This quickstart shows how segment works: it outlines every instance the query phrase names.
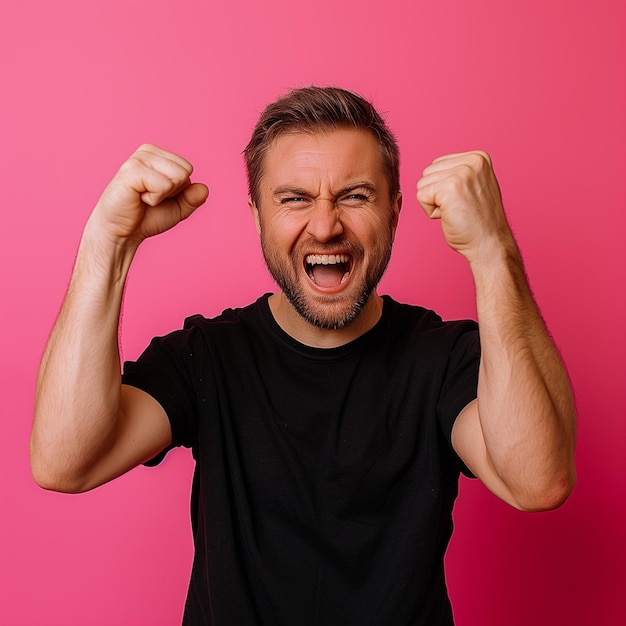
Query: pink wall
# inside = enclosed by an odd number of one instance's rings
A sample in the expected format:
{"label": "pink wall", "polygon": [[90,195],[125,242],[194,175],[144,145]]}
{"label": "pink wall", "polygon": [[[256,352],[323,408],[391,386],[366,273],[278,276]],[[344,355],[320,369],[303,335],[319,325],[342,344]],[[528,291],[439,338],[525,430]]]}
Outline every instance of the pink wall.
{"label": "pink wall", "polygon": [[189,312],[218,313],[226,306],[244,304],[272,285],[265,273],[248,210],[240,153],[260,107],[289,87],[313,83],[342,85],[372,98],[387,115],[401,142],[405,199],[396,251],[382,290],[404,300],[433,307],[447,317],[473,316],[472,287],[467,267],[444,244],[436,224],[428,222],[414,200],[414,186],[423,168],[440,153],[481,147],[491,152],[538,301],[570,368],[580,410],[579,485],[564,508],[547,514],[521,514],[505,507],[477,483],[463,480],[447,570],[459,626],[614,625],[624,618],[626,491],[624,348],[626,192],[626,5],[621,1],[492,0],[380,1],[205,0],[24,0],[4,9],[0,21],[2,107],[0,165],[3,193],[0,233],[3,338],[0,363],[3,405],[0,444],[0,623],[12,625],[169,625],[179,622],[191,559],[188,499],[192,466],[187,450],[175,451],[159,469],[137,469],[115,483],[79,497],[47,493],[34,486],[28,468],[27,447],[37,363],[64,291],[81,228],[100,191],[123,159],[140,143],[149,140],[186,155],[213,190],[208,205],[175,231],[142,248],[131,276],[126,302],[123,342],[125,357],[134,358],[153,335],[174,329]]}

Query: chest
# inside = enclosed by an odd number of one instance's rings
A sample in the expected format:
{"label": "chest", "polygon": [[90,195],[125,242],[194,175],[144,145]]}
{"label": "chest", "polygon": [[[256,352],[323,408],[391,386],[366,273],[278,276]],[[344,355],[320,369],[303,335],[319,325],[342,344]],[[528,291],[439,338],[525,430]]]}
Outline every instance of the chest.
{"label": "chest", "polygon": [[378,518],[409,493],[433,500],[439,495],[446,452],[436,414],[436,406],[442,371],[433,361],[388,350],[369,350],[351,358],[326,360],[303,359],[267,348],[248,355],[246,359],[228,364],[222,357],[206,380],[209,387],[204,395],[212,398],[201,419],[198,452],[213,468],[214,473],[225,472],[239,480],[250,501],[266,510],[272,508],[297,510],[302,517]]}

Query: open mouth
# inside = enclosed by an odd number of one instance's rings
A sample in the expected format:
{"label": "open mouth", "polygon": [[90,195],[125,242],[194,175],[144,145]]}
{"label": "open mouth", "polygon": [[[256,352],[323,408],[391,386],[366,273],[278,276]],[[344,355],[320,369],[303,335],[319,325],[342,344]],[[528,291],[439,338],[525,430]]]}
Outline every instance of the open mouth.
{"label": "open mouth", "polygon": [[338,287],[347,281],[349,277],[352,263],[352,259],[351,255],[345,254],[308,254],[305,259],[305,267],[307,275],[316,286],[323,288],[333,288]]}

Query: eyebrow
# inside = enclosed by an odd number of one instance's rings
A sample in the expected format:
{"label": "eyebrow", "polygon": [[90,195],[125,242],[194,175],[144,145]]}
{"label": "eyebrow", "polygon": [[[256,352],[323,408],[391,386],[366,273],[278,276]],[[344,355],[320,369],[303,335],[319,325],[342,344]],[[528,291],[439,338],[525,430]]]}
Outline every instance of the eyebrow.
{"label": "eyebrow", "polygon": [[370,193],[376,195],[376,189],[375,185],[370,182],[365,181],[361,181],[347,186],[338,192],[337,196],[341,196],[347,194],[360,189],[365,190]]}
{"label": "eyebrow", "polygon": [[[276,188],[273,193],[273,197],[290,195],[311,197],[313,194],[305,189],[304,188],[285,185]],[[369,193],[376,194],[376,186],[370,182],[364,181],[360,181],[349,185],[339,190],[336,195],[338,197],[348,194],[356,190],[362,189],[368,191]]]}
{"label": "eyebrow", "polygon": [[303,188],[288,186],[280,186],[275,189],[273,193],[273,197],[280,196],[290,195],[297,196],[311,196],[310,192]]}

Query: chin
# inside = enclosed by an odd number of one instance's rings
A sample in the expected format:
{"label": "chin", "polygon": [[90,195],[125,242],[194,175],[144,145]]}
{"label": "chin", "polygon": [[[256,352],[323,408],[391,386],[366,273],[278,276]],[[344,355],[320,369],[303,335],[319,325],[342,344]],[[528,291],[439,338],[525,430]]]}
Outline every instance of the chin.
{"label": "chin", "polygon": [[293,290],[288,285],[286,289],[281,286],[283,292],[292,306],[303,319],[313,326],[322,330],[340,330],[352,324],[360,315],[368,301],[373,289],[361,289],[356,297],[345,294],[339,294],[323,296],[316,298],[307,297],[302,290]]}

